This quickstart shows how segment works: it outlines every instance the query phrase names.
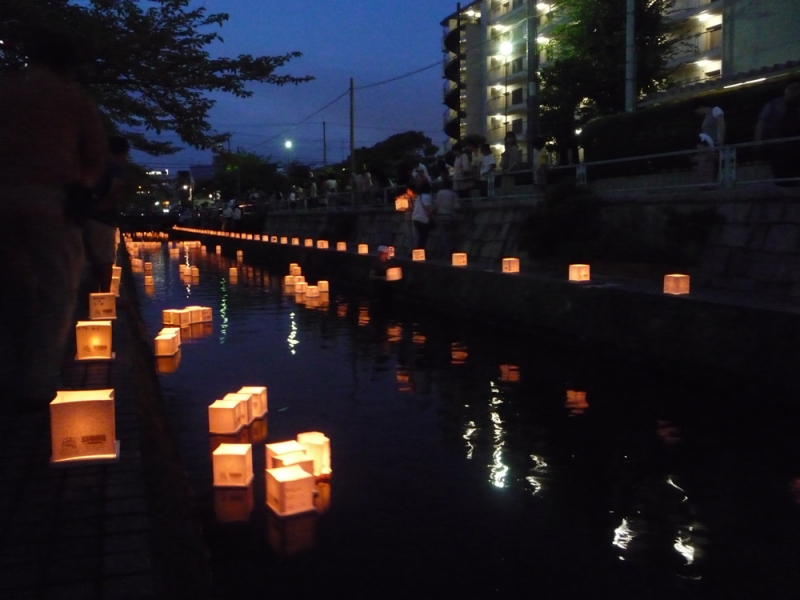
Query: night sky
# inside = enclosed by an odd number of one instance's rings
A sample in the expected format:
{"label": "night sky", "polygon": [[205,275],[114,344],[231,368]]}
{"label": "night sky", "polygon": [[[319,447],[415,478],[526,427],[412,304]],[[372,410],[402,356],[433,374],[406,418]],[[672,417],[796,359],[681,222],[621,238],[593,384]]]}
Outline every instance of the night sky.
{"label": "night sky", "polygon": [[[395,133],[413,130],[424,131],[439,147],[444,143],[442,91],[442,20],[456,10],[457,2],[449,0],[301,0],[297,2],[278,2],[274,0],[206,0],[205,5],[209,13],[227,12],[230,18],[220,32],[225,42],[211,49],[212,54],[235,56],[245,53],[256,55],[277,55],[296,50],[304,54],[279,72],[316,77],[314,81],[296,86],[251,85],[254,95],[246,100],[219,94],[209,121],[218,132],[232,132],[231,150],[240,148],[279,160],[295,159],[321,167],[323,158],[323,119],[327,124],[328,163],[343,160],[349,153],[349,99],[347,94],[315,116],[308,117],[347,91],[352,76],[357,89],[436,64],[428,69],[395,82],[360,90],[355,93],[356,147],[370,146]],[[211,152],[188,148],[177,154],[158,158],[135,153],[134,161],[154,167],[185,168],[190,164],[211,164]],[[290,155],[283,146],[287,138],[294,142]]]}

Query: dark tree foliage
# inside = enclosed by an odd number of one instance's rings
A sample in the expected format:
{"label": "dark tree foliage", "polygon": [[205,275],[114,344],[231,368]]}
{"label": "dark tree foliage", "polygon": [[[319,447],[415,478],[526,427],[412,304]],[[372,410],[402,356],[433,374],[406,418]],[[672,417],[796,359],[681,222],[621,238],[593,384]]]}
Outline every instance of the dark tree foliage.
{"label": "dark tree foliage", "polygon": [[[626,14],[627,4],[625,0],[562,0],[557,4],[556,17],[559,24],[555,26],[552,41],[548,49],[552,61],[541,69],[540,103],[542,112],[542,132],[547,139],[556,138],[560,147],[573,147],[574,131],[594,117],[622,112],[625,106],[626,38]],[[670,71],[668,61],[675,51],[676,41],[671,34],[671,28],[664,15],[672,4],[671,0],[636,0],[636,38],[637,96],[663,89],[668,85]]]}
{"label": "dark tree foliage", "polygon": [[[429,163],[431,158],[437,153],[438,148],[424,132],[409,131],[403,133],[395,134],[380,142],[370,147],[363,147],[355,149],[356,171],[360,172],[366,169],[384,185],[389,178],[400,183],[405,182],[410,169],[421,162]],[[349,169],[349,158],[338,166]]]}
{"label": "dark tree foliage", "polygon": [[[208,121],[208,113],[215,103],[208,94],[222,92],[242,98],[253,96],[246,84],[253,82],[281,85],[305,82],[312,78],[280,74],[275,72],[301,53],[292,52],[279,56],[254,56],[246,54],[233,58],[211,56],[208,47],[223,40],[218,31],[229,17],[224,13],[209,14],[203,6],[191,8],[189,0],[88,0],[78,3],[73,0],[2,0],[0,6],[0,71],[7,72],[20,68],[25,63],[26,49],[41,36],[56,32],[70,36],[80,44],[83,62],[78,75],[99,105],[111,128],[127,132],[135,128],[158,134],[165,131],[175,131],[184,143],[197,148],[210,148],[226,139],[226,135],[214,132]],[[146,135],[126,133],[135,147],[154,155],[170,154],[180,150],[171,143],[150,138]]]}

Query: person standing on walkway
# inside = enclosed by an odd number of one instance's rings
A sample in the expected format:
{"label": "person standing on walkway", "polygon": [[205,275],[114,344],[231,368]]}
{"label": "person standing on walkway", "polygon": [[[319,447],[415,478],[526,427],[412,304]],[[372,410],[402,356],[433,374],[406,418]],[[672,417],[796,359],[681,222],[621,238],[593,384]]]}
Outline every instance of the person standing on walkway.
{"label": "person standing on walkway", "polygon": [[221,215],[222,219],[222,231],[228,232],[232,230],[233,222],[233,209],[230,204],[226,204],[223,210]]}
{"label": "person standing on walkway", "polygon": [[241,232],[242,212],[240,207],[237,203],[233,209],[232,215],[233,227],[233,231],[237,232]]}
{"label": "person standing on walkway", "polygon": [[445,258],[452,254],[454,248],[453,243],[455,231],[455,212],[459,207],[459,198],[457,193],[453,189],[453,182],[449,180],[442,183],[443,187],[437,193],[434,199],[434,213],[440,228],[439,240],[440,254]]}
{"label": "person standing on walkway", "polygon": [[467,198],[474,185],[472,178],[472,168],[470,156],[463,150],[465,149],[458,143],[453,146],[453,152],[455,157],[453,167],[453,190],[462,198]]}
{"label": "person standing on walkway", "polygon": [[496,168],[496,161],[488,143],[483,143],[480,148],[482,157],[480,162],[479,181],[482,198],[494,197],[494,176]]}
{"label": "person standing on walkway", "polygon": [[414,226],[416,237],[414,249],[425,249],[431,226],[430,218],[433,210],[432,197],[432,189],[430,181],[426,180],[416,186],[419,192],[415,200],[412,215],[412,222]]}
{"label": "person standing on walkway", "polygon": [[95,200],[83,222],[84,246],[92,272],[92,291],[110,292],[112,270],[116,257],[115,233],[119,223],[119,209],[118,202],[124,188],[129,149],[129,142],[122,136],[112,136],[108,141],[110,156],[106,169],[93,190]]}
{"label": "person standing on walkway", "polygon": [[[782,96],[769,102],[763,107],[758,120],[755,133],[755,141],[760,141],[800,136],[800,83],[793,82],[786,87]],[[800,150],[800,142],[794,141],[790,142],[769,144],[766,148],[766,153],[770,161],[773,177],[777,179],[800,178],[800,162],[797,157]],[[778,184],[791,186],[798,185],[797,181],[792,182],[783,182]]]}
{"label": "person standing on walkway", "polygon": [[717,106],[713,106],[710,102],[701,100],[696,106],[695,113],[703,118],[700,129],[700,133],[709,137],[713,142],[713,147],[719,147],[724,145],[725,141],[726,127],[724,114],[721,108]]}
{"label": "person standing on walkway", "polygon": [[[72,326],[84,256],[81,228],[77,220],[67,215],[75,213],[79,202],[88,205],[91,188],[96,184],[106,165],[107,143],[99,111],[86,93],[74,80],[74,71],[78,64],[77,48],[66,37],[43,34],[36,45],[27,51],[28,67],[0,82],[0,205],[4,214],[0,224],[0,242],[8,254],[0,264],[0,397],[0,411],[19,413],[46,409],[59,387],[60,371],[69,331]],[[69,201],[76,201],[70,212]]]}

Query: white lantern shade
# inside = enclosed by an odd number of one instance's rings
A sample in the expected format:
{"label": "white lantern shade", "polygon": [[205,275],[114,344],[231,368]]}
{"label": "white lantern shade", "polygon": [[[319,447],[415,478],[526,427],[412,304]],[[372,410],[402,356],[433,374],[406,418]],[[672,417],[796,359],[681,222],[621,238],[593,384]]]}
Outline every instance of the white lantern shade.
{"label": "white lantern shade", "polygon": [[357,250],[359,255],[360,254],[368,254],[368,245],[366,244],[359,244]]}
{"label": "white lantern shade", "polygon": [[386,276],[386,281],[398,281],[402,279],[402,267],[392,267],[387,269]]}
{"label": "white lantern shade", "polygon": [[395,201],[395,207],[396,211],[404,211],[408,210],[409,206],[408,196],[398,196]]}
{"label": "white lantern shade", "polygon": [[296,280],[295,287],[295,294],[301,295],[306,293],[306,292],[308,285],[305,281],[297,282]]}
{"label": "white lantern shade", "polygon": [[275,458],[281,456],[299,452],[301,453],[305,453],[305,446],[294,440],[290,440],[285,442],[280,442],[266,445],[265,448],[266,468],[269,469],[275,468]]}
{"label": "white lantern shade", "polygon": [[509,258],[502,258],[502,273],[518,273],[520,270],[520,266],[519,259],[511,257]]}
{"label": "white lantern shade", "polygon": [[250,409],[251,419],[260,418],[268,412],[268,392],[266,387],[262,386],[244,386],[237,392],[240,394],[246,394],[250,396]]}
{"label": "white lantern shade", "polygon": [[289,273],[292,275],[297,276],[302,274],[302,270],[300,266],[296,263],[291,263],[289,266]]}
{"label": "white lantern shade", "polygon": [[52,450],[51,462],[72,461],[83,459],[114,460],[118,457],[118,444],[116,440],[114,394],[114,389],[79,391],[59,391],[50,405],[51,442]]}
{"label": "white lantern shade", "polygon": [[452,266],[467,266],[468,258],[466,253],[452,253]]}
{"label": "white lantern shade", "polygon": [[425,261],[425,250],[423,249],[413,249],[412,252],[412,260],[415,261]]}
{"label": "white lantern shade", "polygon": [[244,416],[245,423],[248,423],[252,421],[254,417],[251,411],[251,395],[244,393],[228,393],[223,398],[224,401],[236,402],[240,402],[240,410]]}
{"label": "white lantern shade", "polygon": [[320,294],[318,286],[313,286],[307,285],[305,293],[308,298],[318,298]]}
{"label": "white lantern shade", "polygon": [[179,366],[181,358],[181,351],[180,350],[172,356],[160,357],[156,357],[156,368],[158,373],[167,374],[175,372]]}
{"label": "white lantern shade", "polygon": [[300,245],[300,241],[299,238],[293,237],[291,240],[291,245],[295,245],[298,246]]}
{"label": "white lantern shade", "polygon": [[337,251],[345,251],[347,250],[347,246],[346,242],[337,242],[337,243],[336,247]]}
{"label": "white lantern shade", "polygon": [[76,360],[87,360],[112,359],[112,321],[78,321],[76,325],[76,344],[77,348],[76,355]]}
{"label": "white lantern shade", "polygon": [[578,282],[590,280],[590,265],[586,264],[570,264],[569,267],[569,280]]}
{"label": "white lantern shade", "polygon": [[204,322],[205,311],[204,307],[198,306],[189,306],[184,309],[190,312],[190,323],[200,323]]}
{"label": "white lantern shade", "polygon": [[320,280],[317,284],[320,293],[328,293],[329,291],[329,282],[326,280]]}
{"label": "white lantern shade", "polygon": [[116,299],[114,293],[90,293],[89,298],[89,318],[92,320],[107,320],[116,318]]}
{"label": "white lantern shade", "polygon": [[315,480],[314,476],[308,473],[299,466],[293,465],[291,466],[266,470],[266,487],[267,505],[276,513],[281,516],[286,516],[315,510],[314,502]]}
{"label": "white lantern shade", "polygon": [[252,444],[231,444],[223,443],[212,453],[213,471],[213,486],[218,487],[246,487],[251,483],[253,478],[252,455]]}
{"label": "white lantern shade", "polygon": [[330,475],[331,471],[330,454],[330,440],[323,433],[317,432],[306,432],[298,434],[297,440],[305,449],[308,456],[312,458],[314,462],[314,476],[325,476]]}
{"label": "white lantern shade", "polygon": [[162,311],[162,322],[164,325],[185,326],[191,324],[191,311],[187,309],[166,309]]}
{"label": "white lantern shade", "polygon": [[296,276],[292,275],[286,275],[284,278],[284,286],[294,286],[295,284]]}
{"label": "white lantern shade", "polygon": [[155,339],[155,349],[154,347],[155,356],[170,356],[178,352],[180,346],[178,336],[174,333],[161,333]]}
{"label": "white lantern shade", "polygon": [[217,400],[208,407],[209,421],[209,432],[220,434],[236,434],[247,422],[246,407],[241,405],[238,400]]}
{"label": "white lantern shade", "polygon": [[122,270],[120,266],[118,266],[114,265],[113,267],[112,265],[112,277],[117,277],[117,278],[121,277],[121,272]]}
{"label": "white lantern shade", "polygon": [[664,293],[668,294],[677,295],[689,294],[690,288],[690,276],[683,274],[669,274],[664,276]]}

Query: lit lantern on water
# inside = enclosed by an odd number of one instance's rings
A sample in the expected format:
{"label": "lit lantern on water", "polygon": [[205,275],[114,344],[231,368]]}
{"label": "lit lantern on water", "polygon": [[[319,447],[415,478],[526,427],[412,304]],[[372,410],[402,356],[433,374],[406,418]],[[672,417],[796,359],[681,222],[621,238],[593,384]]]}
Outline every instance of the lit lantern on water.
{"label": "lit lantern on water", "polygon": [[299,282],[296,281],[295,286],[295,294],[298,295],[302,295],[306,293],[308,287],[307,283],[303,281]]}
{"label": "lit lantern on water", "polygon": [[307,237],[304,241],[305,248],[306,247],[312,247],[314,246],[314,242],[313,239],[309,239]]}
{"label": "lit lantern on water", "polygon": [[107,320],[116,318],[116,299],[114,293],[90,293],[89,298],[89,318],[92,320]]}
{"label": "lit lantern on water", "polygon": [[574,281],[579,282],[586,281],[590,281],[590,265],[586,264],[570,264],[569,267],[569,281]]}
{"label": "lit lantern on water", "polygon": [[215,248],[215,250],[216,254],[220,255],[222,251],[221,246],[217,245]]}
{"label": "lit lantern on water", "polygon": [[166,325],[183,326],[189,326],[192,322],[192,314],[190,309],[187,308],[183,309],[166,309],[162,311],[162,324]]}
{"label": "lit lantern on water", "polygon": [[302,270],[300,266],[296,263],[290,263],[289,268],[289,274],[297,276],[302,274]]}
{"label": "lit lantern on water", "polygon": [[368,249],[368,245],[366,244],[359,244],[357,248],[358,255],[359,254],[368,254],[369,250]]}
{"label": "lit lantern on water", "polygon": [[247,406],[242,404],[239,400],[216,400],[208,407],[209,423],[209,432],[219,434],[235,434],[239,432],[243,426],[247,424]]}
{"label": "lit lantern on water", "polygon": [[318,286],[313,286],[305,284],[307,285],[305,292],[306,296],[309,298],[318,298],[320,294]]}
{"label": "lit lantern on water", "polygon": [[163,331],[155,338],[155,346],[154,351],[156,356],[171,356],[178,352],[180,345],[180,336],[173,331]]}
{"label": "lit lantern on water", "polygon": [[327,476],[331,474],[330,455],[330,440],[323,433],[317,432],[307,432],[298,434],[296,441],[304,447],[307,455],[313,459],[314,463],[314,475],[318,477],[321,476]]}
{"label": "lit lantern on water", "polygon": [[250,411],[251,420],[263,417],[268,411],[268,397],[267,388],[263,386],[247,386],[241,388],[237,393],[249,395]]}
{"label": "lit lantern on water", "polygon": [[210,315],[205,314],[207,310],[210,314],[210,308],[203,307],[199,306],[189,306],[184,309],[190,312],[190,323],[201,323],[210,319],[205,317],[210,317]]}
{"label": "lit lantern on water", "polygon": [[566,390],[566,408],[570,409],[570,415],[579,415],[584,413],[589,407],[587,400],[587,394],[585,391],[571,390]]}
{"label": "lit lantern on water", "polygon": [[304,276],[299,274],[295,275],[295,284],[303,282],[305,282],[307,283]]}
{"label": "lit lantern on water", "polygon": [[252,455],[252,446],[248,444],[231,444],[223,443],[212,453],[213,471],[213,486],[218,487],[246,487],[251,483],[253,478]]}
{"label": "lit lantern on water", "polygon": [[312,475],[314,474],[314,460],[304,452],[297,452],[295,453],[285,454],[274,458],[273,463],[274,464],[273,468],[281,468],[295,465],[301,468],[306,472]]}
{"label": "lit lantern on water", "polygon": [[220,488],[214,489],[214,506],[216,523],[225,523],[244,522],[248,521],[254,507],[253,484],[240,488]]}
{"label": "lit lantern on water", "polygon": [[517,365],[502,364],[500,367],[500,381],[510,383],[514,383],[519,382],[520,378],[519,368]]}
{"label": "lit lantern on water", "polygon": [[251,412],[252,408],[251,401],[251,395],[244,393],[228,393],[223,397],[222,401],[237,402],[241,405],[241,410],[244,416],[245,423],[249,423],[253,420],[254,416]]}
{"label": "lit lantern on water", "polygon": [[238,269],[235,267],[230,267],[229,270],[229,277],[231,280],[239,278],[238,277]]}
{"label": "lit lantern on water", "polygon": [[114,394],[114,389],[79,391],[59,391],[49,406],[50,410],[51,445],[52,449],[51,464],[66,464],[87,461],[116,461],[119,453],[119,444],[116,440]]}
{"label": "lit lantern on water", "polygon": [[386,281],[398,281],[402,279],[402,267],[392,267],[387,269],[386,276]]}
{"label": "lit lantern on water", "polygon": [[669,274],[664,276],[664,285],[663,292],[667,294],[678,295],[689,294],[690,288],[690,279],[689,275],[681,274]]}
{"label": "lit lantern on water", "polygon": [[291,245],[299,246],[300,245],[300,241],[299,238],[293,237],[291,240]]}
{"label": "lit lantern on water", "polygon": [[112,348],[112,321],[78,321],[76,325],[76,360],[108,360],[113,357]]}
{"label": "lit lantern on water", "polygon": [[452,266],[467,266],[468,259],[466,253],[452,253]]}
{"label": "lit lantern on water", "polygon": [[317,243],[317,248],[320,249],[327,249],[329,248],[328,241],[326,240],[318,240]]}
{"label": "lit lantern on water", "polygon": [[151,274],[153,269],[152,263],[150,262],[145,262],[144,265],[144,272],[147,274]]}
{"label": "lit lantern on water", "polygon": [[153,287],[154,285],[154,279],[152,275],[145,275],[144,280],[144,285],[147,287]]}
{"label": "lit lantern on water", "polygon": [[520,273],[520,264],[518,258],[502,258],[502,273]]}
{"label": "lit lantern on water", "polygon": [[423,249],[413,249],[412,252],[412,260],[415,261],[425,261],[425,250]]}
{"label": "lit lantern on water", "polygon": [[326,280],[320,280],[317,285],[318,289],[319,289],[320,293],[328,293],[329,291],[329,282]]}
{"label": "lit lantern on water", "polygon": [[277,515],[286,516],[315,510],[314,502],[315,484],[315,477],[296,465],[286,467],[276,468],[267,468],[266,473],[266,488],[267,504]]}
{"label": "lit lantern on water", "polygon": [[275,461],[276,457],[286,456],[295,453],[305,454],[305,446],[294,440],[290,440],[290,441],[267,444],[265,447],[266,469],[271,469],[276,467]]}
{"label": "lit lantern on water", "polygon": [[250,240],[254,240],[254,236],[251,234],[247,234],[247,238],[245,239]]}
{"label": "lit lantern on water", "polygon": [[286,275],[283,282],[285,287],[286,286],[294,286],[295,284],[296,276],[292,275]]}
{"label": "lit lantern on water", "polygon": [[271,236],[270,241],[273,243],[278,243],[278,236]]}
{"label": "lit lantern on water", "polygon": [[192,268],[191,266],[190,272],[192,277],[195,278],[199,277],[199,268],[194,266]]}
{"label": "lit lantern on water", "polygon": [[243,251],[241,250],[237,250],[236,257],[237,255],[237,259],[241,260],[243,257]]}
{"label": "lit lantern on water", "polygon": [[337,243],[336,247],[337,251],[345,251],[347,250],[347,246],[346,242],[337,242]]}
{"label": "lit lantern on water", "polygon": [[280,244],[288,244],[288,238],[286,237],[281,237],[280,240]]}

